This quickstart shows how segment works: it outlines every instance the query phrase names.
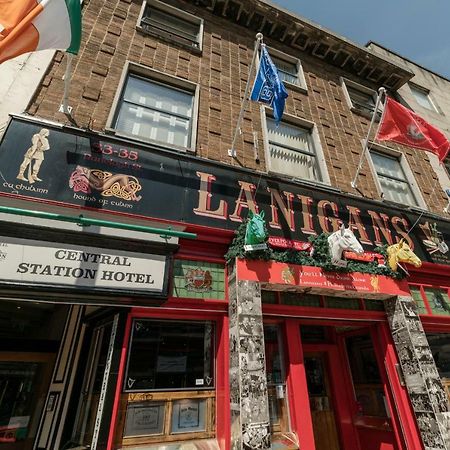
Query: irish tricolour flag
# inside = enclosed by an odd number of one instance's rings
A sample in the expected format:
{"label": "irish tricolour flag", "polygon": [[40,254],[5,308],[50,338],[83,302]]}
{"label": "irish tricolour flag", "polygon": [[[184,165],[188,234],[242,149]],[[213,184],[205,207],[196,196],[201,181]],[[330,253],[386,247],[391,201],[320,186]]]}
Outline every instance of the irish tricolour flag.
{"label": "irish tricolour flag", "polygon": [[81,40],[81,11],[80,0],[0,0],[0,63],[24,53],[47,49],[55,49],[64,50],[70,53],[77,54]]}

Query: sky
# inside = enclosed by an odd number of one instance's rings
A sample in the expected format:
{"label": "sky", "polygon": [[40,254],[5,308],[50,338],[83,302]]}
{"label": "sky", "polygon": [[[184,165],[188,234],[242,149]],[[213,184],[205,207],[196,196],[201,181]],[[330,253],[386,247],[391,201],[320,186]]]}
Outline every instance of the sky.
{"label": "sky", "polygon": [[273,3],[302,16],[361,45],[365,45],[370,40],[374,41],[443,76],[450,79],[450,0],[272,0]]}

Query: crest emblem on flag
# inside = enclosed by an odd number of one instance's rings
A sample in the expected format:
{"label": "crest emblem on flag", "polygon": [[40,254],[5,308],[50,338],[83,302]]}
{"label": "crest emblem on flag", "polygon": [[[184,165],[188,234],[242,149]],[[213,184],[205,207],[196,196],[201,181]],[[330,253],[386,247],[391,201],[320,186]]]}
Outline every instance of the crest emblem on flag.
{"label": "crest emblem on flag", "polygon": [[273,115],[277,123],[279,123],[283,114],[285,104],[285,100],[288,96],[288,93],[280,78],[276,67],[270,57],[265,45],[262,45],[259,69],[255,80],[250,98],[254,101],[258,101],[270,105],[273,109]]}
{"label": "crest emblem on flag", "polygon": [[425,139],[425,137],[424,135],[417,126],[413,123],[412,123],[407,126],[407,135],[412,139],[417,141],[421,141]]}
{"label": "crest emblem on flag", "polygon": [[382,119],[376,138],[381,141],[390,141],[431,152],[438,156],[439,160],[443,161],[446,157],[450,149],[450,143],[444,133],[427,122],[422,118],[388,96],[386,103]]}

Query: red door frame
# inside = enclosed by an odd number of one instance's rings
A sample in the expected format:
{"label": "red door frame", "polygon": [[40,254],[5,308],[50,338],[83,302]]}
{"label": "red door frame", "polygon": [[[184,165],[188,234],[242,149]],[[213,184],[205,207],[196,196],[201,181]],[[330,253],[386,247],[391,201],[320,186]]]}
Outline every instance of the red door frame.
{"label": "red door frame", "polygon": [[208,311],[184,309],[180,311],[175,308],[161,308],[135,308],[128,315],[122,347],[111,421],[108,441],[107,450],[113,450],[115,429],[117,422],[120,401],[128,354],[128,350],[131,334],[131,328],[133,319],[138,318],[148,318],[166,320],[208,320],[216,323],[216,434],[221,450],[229,450],[230,446],[229,369],[229,327],[227,315],[222,311]]}
{"label": "red door frame", "polygon": [[[330,380],[336,399],[335,409],[338,415],[337,425],[342,439],[348,448],[362,450],[358,442],[356,429],[352,416],[358,411],[348,408],[340,407],[342,402],[348,403],[349,395],[353,397],[353,388],[349,366],[340,355],[347,355],[342,343],[330,345],[322,344],[313,345],[309,344],[302,344],[300,332],[300,325],[306,323],[327,326],[341,325],[345,322],[341,319],[337,321],[320,319],[316,320],[296,318],[286,318],[284,321],[286,333],[286,342],[288,359],[285,363],[286,367],[289,403],[292,428],[299,438],[300,448],[307,450],[321,450],[315,448],[303,356],[305,350],[328,351],[330,365],[336,372],[344,375],[338,384],[336,377],[331,376]],[[364,325],[370,330],[375,352],[381,372],[395,440],[399,449],[422,449],[423,447],[408,395],[405,387],[401,385],[396,368],[398,361],[390,332],[386,320],[375,323],[364,320],[360,317],[358,323]],[[347,320],[346,325],[355,325],[355,321]]]}

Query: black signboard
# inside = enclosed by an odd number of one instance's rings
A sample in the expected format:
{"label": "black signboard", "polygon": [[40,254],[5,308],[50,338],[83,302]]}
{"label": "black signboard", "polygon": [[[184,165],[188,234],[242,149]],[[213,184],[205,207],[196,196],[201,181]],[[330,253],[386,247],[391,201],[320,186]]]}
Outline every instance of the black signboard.
{"label": "black signboard", "polygon": [[158,150],[149,146],[142,147],[123,140],[74,129],[64,129],[20,118],[12,118],[0,147],[0,166],[1,170],[0,195],[23,197],[56,204],[70,205],[112,212],[232,230],[236,228],[247,215],[249,208],[259,211],[265,210],[270,235],[298,241],[306,241],[311,234],[334,231],[342,223],[350,225],[366,250],[373,250],[378,244],[395,243],[400,236],[408,241],[421,259],[450,265],[450,252],[445,253],[445,241],[450,247],[450,223],[426,214],[422,216],[411,234],[406,233],[419,217],[418,213],[386,206],[380,202],[369,201],[327,190],[309,188],[246,170],[232,167],[181,154]]}

